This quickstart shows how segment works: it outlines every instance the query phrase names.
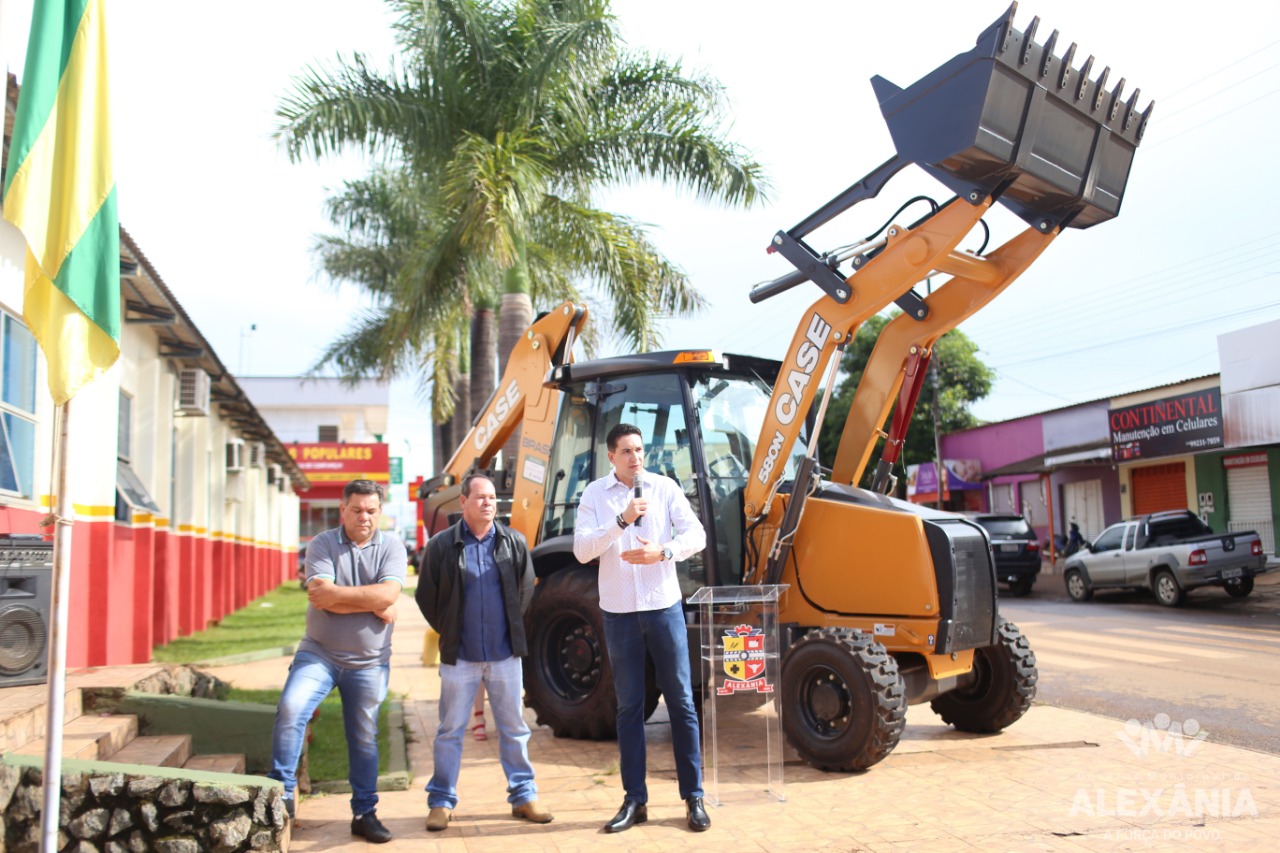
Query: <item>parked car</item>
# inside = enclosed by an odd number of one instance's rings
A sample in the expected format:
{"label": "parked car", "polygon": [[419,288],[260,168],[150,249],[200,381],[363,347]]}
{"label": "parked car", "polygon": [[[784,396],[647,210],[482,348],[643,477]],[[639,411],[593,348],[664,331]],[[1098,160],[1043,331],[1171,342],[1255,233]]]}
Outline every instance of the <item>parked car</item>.
{"label": "parked car", "polygon": [[1030,593],[1041,568],[1041,547],[1034,530],[1022,516],[1014,514],[976,514],[970,518],[986,530],[990,541],[998,581],[1007,585],[1011,595],[1020,597]]}
{"label": "parked car", "polygon": [[1087,601],[1096,589],[1113,588],[1152,589],[1159,604],[1173,607],[1182,603],[1188,590],[1203,586],[1221,586],[1232,597],[1245,597],[1252,592],[1255,575],[1265,572],[1266,559],[1259,536],[1253,531],[1217,534],[1193,512],[1181,510],[1163,512],[1132,518],[1109,527],[1083,551],[1071,556],[1064,565],[1064,580],[1068,595],[1075,601]]}

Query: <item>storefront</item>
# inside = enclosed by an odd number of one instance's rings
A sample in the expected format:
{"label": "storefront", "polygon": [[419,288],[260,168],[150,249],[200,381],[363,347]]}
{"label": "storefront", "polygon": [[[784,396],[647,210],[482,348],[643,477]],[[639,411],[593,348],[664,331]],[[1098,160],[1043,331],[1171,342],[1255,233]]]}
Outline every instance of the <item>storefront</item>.
{"label": "storefront", "polygon": [[287,445],[289,454],[306,475],[312,487],[301,498],[299,536],[301,542],[305,543],[324,530],[340,526],[339,508],[343,490],[348,482],[357,479],[368,479],[387,487],[390,483],[389,446],[382,443],[354,443],[322,442],[318,443],[292,443]]}

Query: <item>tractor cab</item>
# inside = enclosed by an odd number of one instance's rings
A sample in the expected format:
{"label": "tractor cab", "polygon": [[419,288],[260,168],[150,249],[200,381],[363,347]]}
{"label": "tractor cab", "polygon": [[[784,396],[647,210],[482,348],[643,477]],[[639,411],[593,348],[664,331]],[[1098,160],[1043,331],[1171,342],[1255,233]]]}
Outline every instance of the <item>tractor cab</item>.
{"label": "tractor cab", "polygon": [[[645,470],[672,479],[680,486],[706,530],[707,548],[677,566],[685,598],[704,585],[737,585],[743,576],[745,531],[742,498],[751,461],[780,365],[778,361],[702,350],[657,352],[571,363],[552,369],[548,384],[563,391],[547,477],[545,507],[534,557],[540,568],[560,562],[544,559],[554,553],[572,555],[572,539],[577,505],[587,484],[611,471],[606,445],[606,434],[620,422],[638,426],[645,441]],[[786,461],[790,470],[803,454],[803,441],[795,457]]]}

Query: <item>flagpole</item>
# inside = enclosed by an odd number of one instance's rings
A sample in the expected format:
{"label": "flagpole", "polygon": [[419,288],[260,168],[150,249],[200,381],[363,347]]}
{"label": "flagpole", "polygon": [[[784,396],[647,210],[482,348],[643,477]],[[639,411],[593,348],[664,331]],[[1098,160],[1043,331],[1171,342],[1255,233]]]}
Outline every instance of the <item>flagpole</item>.
{"label": "flagpole", "polygon": [[52,519],[54,527],[52,612],[48,665],[48,691],[44,771],[41,852],[54,853],[58,850],[57,840],[60,818],[61,764],[65,695],[66,629],[67,624],[72,534],[74,511],[69,497],[67,459],[70,405],[70,400],[56,407],[57,439],[54,450],[56,484]]}

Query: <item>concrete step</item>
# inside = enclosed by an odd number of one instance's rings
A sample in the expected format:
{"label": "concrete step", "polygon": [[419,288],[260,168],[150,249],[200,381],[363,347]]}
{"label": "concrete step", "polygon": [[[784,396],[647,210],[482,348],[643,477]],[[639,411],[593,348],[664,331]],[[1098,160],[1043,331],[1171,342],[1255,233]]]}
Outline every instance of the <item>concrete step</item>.
{"label": "concrete step", "polygon": [[[5,687],[0,682],[0,730],[0,752],[15,752],[31,742],[44,737],[48,714],[47,704],[48,689],[46,684]],[[69,722],[82,714],[82,692],[78,687],[65,691],[63,702],[63,720]]]}
{"label": "concrete step", "polygon": [[244,754],[207,754],[191,756],[182,766],[187,769],[243,775],[246,769],[246,760]]}
{"label": "concrete step", "polygon": [[163,735],[138,737],[109,758],[112,762],[152,766],[182,767],[191,755],[191,735]]}
{"label": "concrete step", "polygon": [[[64,724],[62,735],[62,757],[89,760],[106,760],[137,737],[138,726],[137,717],[133,715],[78,716]],[[24,755],[44,755],[48,740],[42,737],[28,742],[12,752]]]}

